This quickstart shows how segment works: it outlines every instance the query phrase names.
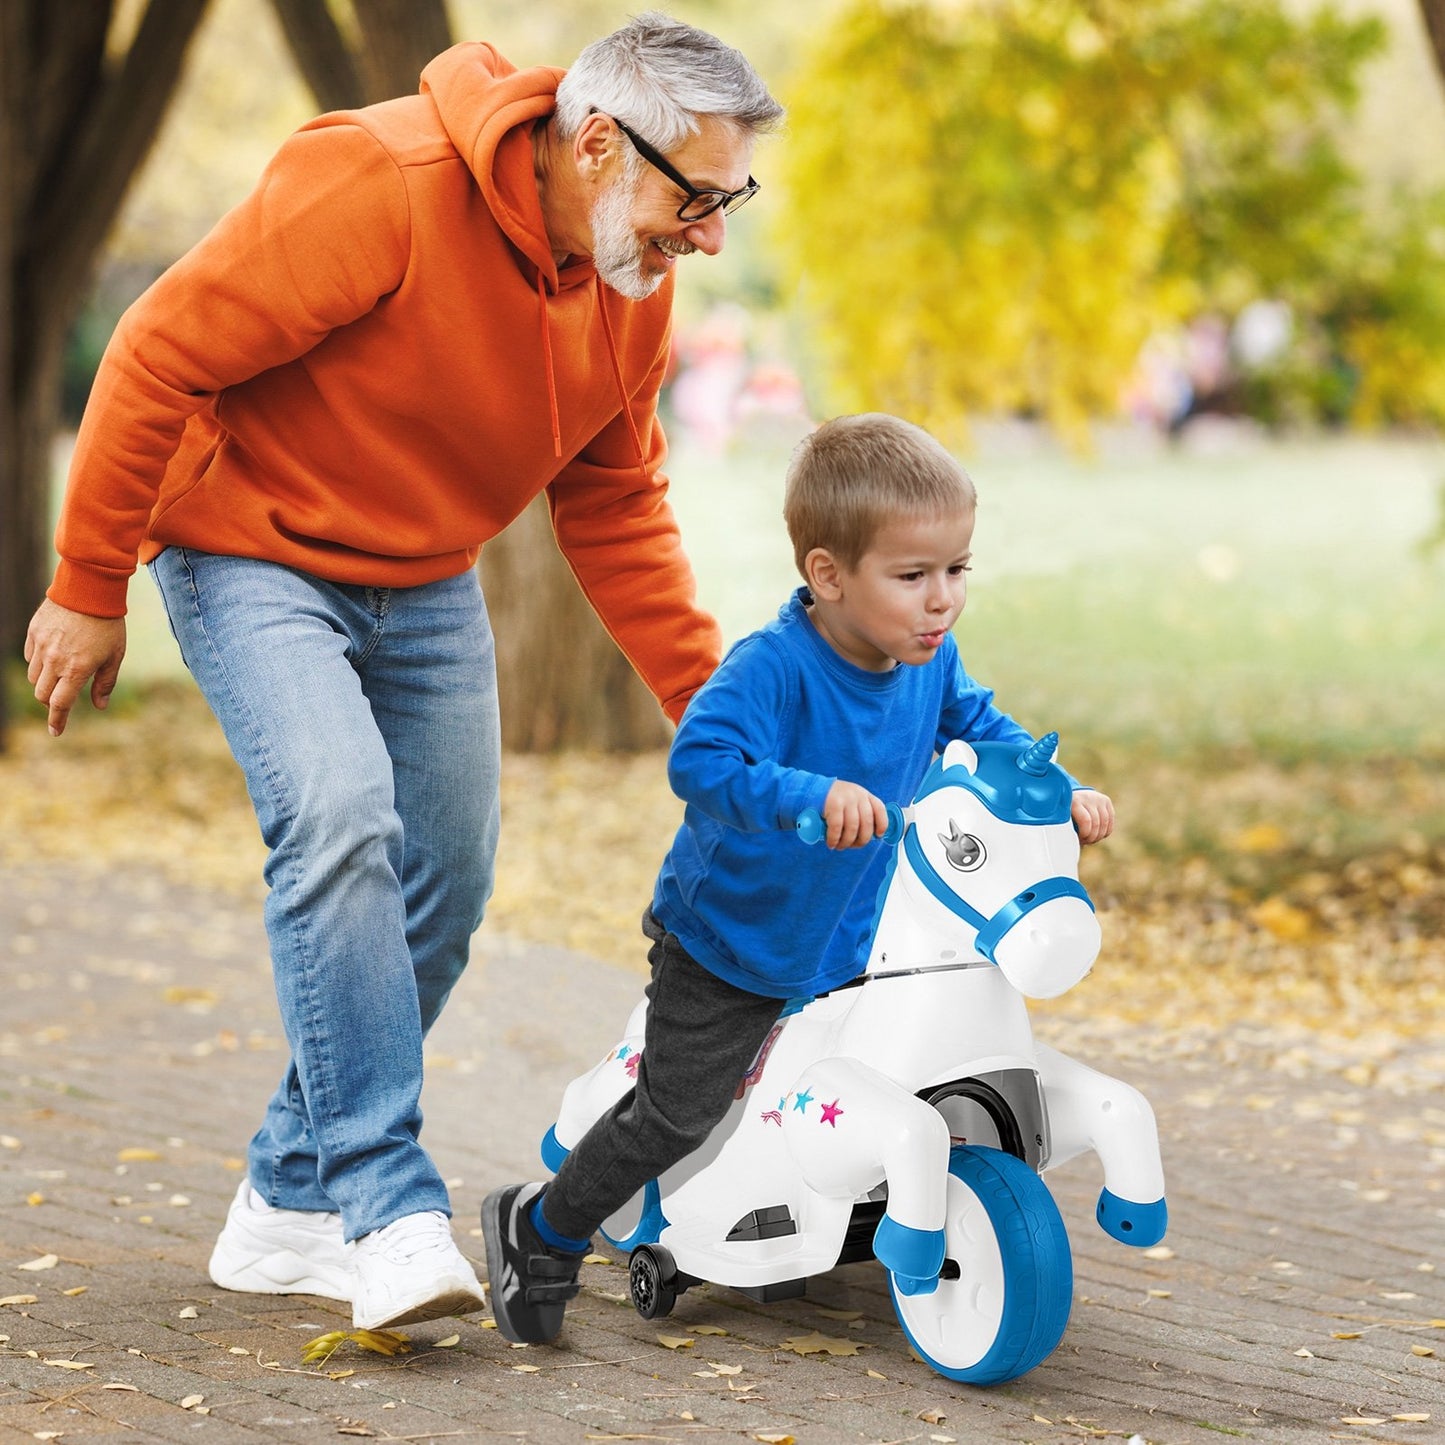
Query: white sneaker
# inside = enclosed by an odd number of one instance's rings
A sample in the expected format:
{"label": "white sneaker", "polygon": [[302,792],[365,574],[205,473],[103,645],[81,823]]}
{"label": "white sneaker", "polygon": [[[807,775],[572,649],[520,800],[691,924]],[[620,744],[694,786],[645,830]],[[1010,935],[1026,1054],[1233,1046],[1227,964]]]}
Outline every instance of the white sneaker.
{"label": "white sneaker", "polygon": [[439,1210],[408,1215],[355,1241],[350,1247],[354,1329],[378,1329],[477,1311],[483,1308],[483,1292],[473,1269],[453,1242],[449,1220]]}
{"label": "white sneaker", "polygon": [[243,1292],[271,1294],[306,1294],[350,1302],[352,1295],[351,1271],[340,1214],[289,1210],[269,1206],[248,1181],[242,1179],[209,1261],[209,1278],[222,1288]]}

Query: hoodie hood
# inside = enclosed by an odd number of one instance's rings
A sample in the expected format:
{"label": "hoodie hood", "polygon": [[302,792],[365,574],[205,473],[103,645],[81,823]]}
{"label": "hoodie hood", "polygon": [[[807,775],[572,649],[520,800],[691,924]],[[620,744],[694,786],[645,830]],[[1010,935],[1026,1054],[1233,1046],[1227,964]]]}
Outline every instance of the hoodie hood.
{"label": "hoodie hood", "polygon": [[551,292],[590,280],[595,273],[590,259],[571,262],[559,274],[544,223],[534,173],[531,134],[533,123],[554,113],[556,89],[565,71],[552,67],[516,68],[489,43],[467,42],[453,46],[433,59],[422,72],[420,92],[431,97],[451,142],[468,165],[500,227],[531,268],[530,280]]}

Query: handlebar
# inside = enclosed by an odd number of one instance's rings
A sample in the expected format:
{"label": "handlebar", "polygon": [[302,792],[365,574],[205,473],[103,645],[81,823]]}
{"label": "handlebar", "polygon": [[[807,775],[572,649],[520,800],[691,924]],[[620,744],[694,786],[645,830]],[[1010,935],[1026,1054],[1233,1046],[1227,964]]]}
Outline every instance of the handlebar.
{"label": "handlebar", "polygon": [[[810,846],[826,838],[826,826],[819,811],[809,807],[797,819],[796,830],[801,841]],[[907,822],[902,807],[893,802],[886,805],[888,826],[883,834],[875,836],[872,841],[896,845],[901,839]]]}

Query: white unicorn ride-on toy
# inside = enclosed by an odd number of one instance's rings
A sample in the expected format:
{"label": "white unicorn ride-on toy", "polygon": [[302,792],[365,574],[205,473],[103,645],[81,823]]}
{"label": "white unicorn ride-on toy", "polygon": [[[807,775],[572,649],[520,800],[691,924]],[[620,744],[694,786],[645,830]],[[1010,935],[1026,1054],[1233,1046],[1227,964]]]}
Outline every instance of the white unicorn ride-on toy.
{"label": "white unicorn ride-on toy", "polygon": [[[1129,1245],[1155,1245],[1167,1227],[1162,1168],[1153,1111],[1139,1092],[1033,1039],[1024,999],[1059,996],[1089,972],[1101,942],[1093,907],[1077,876],[1080,847],[1070,821],[1071,784],[1053,759],[1057,734],[1029,746],[953,741],[933,764],[911,808],[892,807],[887,843],[895,847],[864,974],[779,1020],[710,1139],[604,1222],[603,1237],[630,1256],[630,1299],[644,1319],[666,1315],[683,1289],[707,1280],[767,1301],[801,1295],[809,1276],[874,1256],[889,1270],[894,1307],[910,1344],[932,1368],[952,1379],[986,1386],[1016,1378],[1045,1360],[1064,1335],[1072,1299],[1072,1260],[1065,1226],[1040,1174],[1092,1148],[1104,1167],[1096,1218],[1106,1232]],[[645,999],[604,1061],[569,1085],[541,1153],[549,1169],[630,1086],[644,1038]],[[806,842],[822,831],[816,813],[798,824]]]}

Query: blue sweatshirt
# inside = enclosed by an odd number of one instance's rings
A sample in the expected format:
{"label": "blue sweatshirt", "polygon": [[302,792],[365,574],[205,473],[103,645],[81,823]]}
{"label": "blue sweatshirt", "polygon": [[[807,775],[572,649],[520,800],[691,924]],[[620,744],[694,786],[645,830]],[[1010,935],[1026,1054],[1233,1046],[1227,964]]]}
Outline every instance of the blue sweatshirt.
{"label": "blue sweatshirt", "polygon": [[780,999],[814,996],[850,980],[863,968],[889,850],[874,846],[837,850],[803,844],[794,830],[805,809],[822,810],[829,788],[839,778],[861,785],[886,802],[909,803],[935,754],[953,739],[1031,742],[1030,734],[992,704],[993,693],[966,675],[950,635],[927,664],[874,673],[849,663],[828,644],[809,619],[800,587],[772,622],[736,644],[687,707],[671,748],[668,771],[674,792],[687,804],[683,823],[659,872],[652,909],[698,963],[743,990]]}

